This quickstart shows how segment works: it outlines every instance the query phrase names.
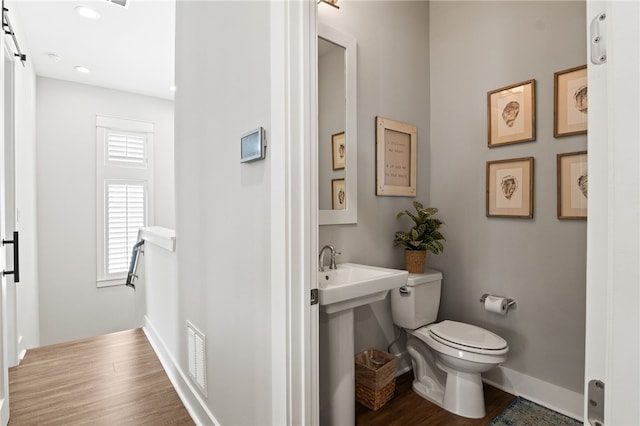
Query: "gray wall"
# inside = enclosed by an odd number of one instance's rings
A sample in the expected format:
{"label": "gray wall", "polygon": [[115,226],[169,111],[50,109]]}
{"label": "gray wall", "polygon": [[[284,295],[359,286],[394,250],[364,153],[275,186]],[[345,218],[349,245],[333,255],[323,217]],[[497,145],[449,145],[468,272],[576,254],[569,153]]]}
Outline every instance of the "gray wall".
{"label": "gray wall", "polygon": [[[396,212],[411,207],[412,198],[400,197],[376,197],[375,190],[376,156],[375,151],[375,117],[380,116],[416,125],[418,130],[418,170],[417,199],[427,203],[429,196],[429,168],[431,163],[429,149],[429,65],[428,26],[429,18],[428,3],[423,2],[342,2],[339,10],[323,5],[318,6],[318,21],[354,36],[357,41],[358,65],[358,225],[321,226],[319,232],[319,247],[332,243],[341,254],[339,262],[356,262],[388,267],[404,268],[402,249],[393,247],[394,231],[406,228],[408,223],[395,219]],[[384,350],[395,333],[391,319],[388,299],[355,310],[355,350],[360,351],[373,346]]]}
{"label": "gray wall", "polygon": [[[506,367],[582,394],[583,379],[586,247],[586,222],[558,220],[556,214],[556,154],[586,149],[586,136],[553,138],[553,72],[585,64],[585,3],[580,1],[556,2],[432,2],[345,2],[339,11],[319,6],[319,21],[353,35],[358,40],[358,109],[359,214],[357,226],[321,226],[319,246],[332,242],[341,253],[340,262],[351,261],[403,269],[402,249],[392,247],[393,232],[407,226],[394,218],[397,211],[410,207],[411,198],[375,197],[375,151],[374,116],[380,115],[418,125],[418,200],[439,208],[447,240],[444,254],[428,258],[428,266],[444,271],[440,317],[467,321],[500,333],[509,343],[511,349]],[[537,80],[537,141],[489,149],[486,140],[486,92],[532,78]],[[534,156],[535,160],[534,220],[489,218],[485,216],[485,161]],[[387,300],[355,310],[356,352],[372,346],[384,350],[395,334]],[[485,312],[478,298],[485,292],[516,298],[519,306],[505,318]]]}
{"label": "gray wall", "polygon": [[[557,220],[556,207],[556,153],[586,150],[586,135],[553,139],[553,106],[554,72],[585,64],[585,2],[433,2],[430,7],[431,85],[431,204],[440,208],[447,240],[445,254],[432,258],[431,265],[443,271],[444,277],[440,317],[470,322],[497,332],[509,342],[510,351],[506,367],[580,393],[583,387],[586,260],[586,221]],[[486,92],[531,78],[536,79],[537,141],[488,149],[486,139]],[[485,213],[485,161],[534,156],[534,219],[486,218]],[[517,308],[504,317],[485,312],[478,298],[485,292],[517,299]]]}
{"label": "gray wall", "polygon": [[147,121],[155,124],[154,146],[155,196],[155,211],[156,225],[174,227],[173,154],[173,102],[166,100],[47,78],[37,78],[37,190],[38,262],[40,282],[40,343],[44,345],[112,332],[140,326],[142,313],[138,308],[132,290],[123,286],[96,288],[96,114]]}

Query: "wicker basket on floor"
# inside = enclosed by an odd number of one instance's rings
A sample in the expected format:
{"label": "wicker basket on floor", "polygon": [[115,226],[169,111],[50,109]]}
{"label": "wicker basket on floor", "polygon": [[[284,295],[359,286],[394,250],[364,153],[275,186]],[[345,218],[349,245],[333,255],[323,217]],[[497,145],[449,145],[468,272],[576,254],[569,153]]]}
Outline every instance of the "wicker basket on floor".
{"label": "wicker basket on floor", "polygon": [[369,408],[376,411],[393,398],[395,390],[396,361],[394,356],[385,352],[374,349],[370,349],[355,356],[355,391],[356,401]]}

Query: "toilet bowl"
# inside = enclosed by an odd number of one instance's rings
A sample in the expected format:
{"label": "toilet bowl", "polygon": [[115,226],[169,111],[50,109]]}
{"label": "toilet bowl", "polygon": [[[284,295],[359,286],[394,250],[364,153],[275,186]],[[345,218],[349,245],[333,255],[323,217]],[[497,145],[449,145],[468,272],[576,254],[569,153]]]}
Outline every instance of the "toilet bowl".
{"label": "toilet bowl", "polygon": [[485,409],[481,373],[491,370],[505,361],[508,348],[506,341],[493,333],[473,325],[451,321],[444,321],[414,330],[407,330],[409,335],[413,337],[408,339],[407,347],[414,369],[414,377],[413,388],[416,393],[453,413],[470,418],[481,418],[485,416]]}
{"label": "toilet bowl", "polygon": [[467,418],[481,418],[485,416],[485,408],[481,373],[489,371],[504,362],[509,348],[507,342],[499,336],[485,329],[470,324],[447,320],[435,324],[439,307],[442,273],[430,270],[423,274],[410,274],[407,286],[392,292],[391,298],[393,319],[395,324],[405,329],[407,336],[407,352],[411,358],[414,374],[413,389],[417,394],[451,412]]}

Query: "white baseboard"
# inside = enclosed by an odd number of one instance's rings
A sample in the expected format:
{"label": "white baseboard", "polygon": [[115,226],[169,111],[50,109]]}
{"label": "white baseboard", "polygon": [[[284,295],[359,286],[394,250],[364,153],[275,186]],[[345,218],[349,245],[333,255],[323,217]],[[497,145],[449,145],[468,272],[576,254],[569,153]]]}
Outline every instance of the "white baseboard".
{"label": "white baseboard", "polygon": [[[483,381],[497,388],[514,395],[519,396],[560,413],[583,422],[583,407],[584,401],[583,394],[572,391],[507,368],[501,366],[483,375]],[[412,369],[410,360],[407,365],[409,354],[405,351],[395,355],[397,362],[397,376],[406,373]]]}
{"label": "white baseboard", "polygon": [[145,314],[143,330],[160,361],[168,377],[189,414],[197,425],[210,425],[219,426],[220,422],[217,421],[204,402],[195,388],[187,377],[182,371],[173,357],[168,350],[166,345],[153,326],[149,319]]}
{"label": "white baseboard", "polygon": [[584,395],[541,380],[513,370],[501,366],[483,375],[483,381],[495,387],[504,391],[524,398],[563,414],[583,422],[583,413]]}

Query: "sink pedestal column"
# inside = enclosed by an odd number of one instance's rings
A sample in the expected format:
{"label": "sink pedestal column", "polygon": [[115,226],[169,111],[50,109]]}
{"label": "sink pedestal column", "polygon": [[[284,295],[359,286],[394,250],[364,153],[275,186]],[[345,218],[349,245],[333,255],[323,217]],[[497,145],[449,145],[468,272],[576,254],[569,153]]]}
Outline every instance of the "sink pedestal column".
{"label": "sink pedestal column", "polygon": [[325,313],[321,306],[319,330],[320,338],[319,376],[320,392],[320,426],[349,426],[355,424],[355,389],[354,350],[354,316],[353,309],[347,309],[329,314]]}

